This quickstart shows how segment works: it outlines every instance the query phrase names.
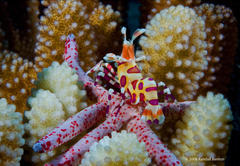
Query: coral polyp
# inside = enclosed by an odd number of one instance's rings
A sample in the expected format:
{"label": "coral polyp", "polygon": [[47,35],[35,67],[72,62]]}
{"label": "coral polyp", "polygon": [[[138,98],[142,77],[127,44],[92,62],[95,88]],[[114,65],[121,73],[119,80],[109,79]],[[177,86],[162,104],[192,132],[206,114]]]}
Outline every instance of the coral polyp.
{"label": "coral polyp", "polygon": [[175,97],[180,101],[192,100],[196,94],[196,92],[199,88],[198,82],[204,75],[203,71],[207,66],[207,61],[205,57],[207,44],[205,40],[206,34],[204,31],[205,27],[205,23],[203,19],[197,15],[193,9],[180,5],[176,7],[172,6],[168,9],[163,10],[154,17],[146,27],[146,36],[141,36],[139,43],[143,50],[136,53],[137,57],[146,56],[145,62],[141,62],[140,65],[145,76],[149,76],[158,82],[163,81],[168,86]]}
{"label": "coral polyp", "polygon": [[[110,5],[106,6],[100,5],[97,1],[85,2],[70,0],[61,0],[59,1],[50,3],[50,5],[45,9],[44,14],[40,19],[40,24],[38,27],[39,33],[37,36],[37,41],[35,52],[39,55],[35,58],[36,66],[36,70],[41,72],[42,68],[50,66],[53,61],[63,62],[63,58],[62,56],[64,53],[63,47],[68,34],[73,34],[78,37],[76,40],[79,46],[78,53],[79,57],[81,57],[81,65],[85,70],[89,69],[89,66],[93,66],[99,59],[102,55],[106,54],[105,50],[110,50],[115,51],[119,50],[119,46],[121,46],[118,40],[111,38],[113,34],[117,35],[116,31],[119,27],[121,23],[120,14],[119,12],[112,9]],[[106,42],[98,42],[103,40]]]}

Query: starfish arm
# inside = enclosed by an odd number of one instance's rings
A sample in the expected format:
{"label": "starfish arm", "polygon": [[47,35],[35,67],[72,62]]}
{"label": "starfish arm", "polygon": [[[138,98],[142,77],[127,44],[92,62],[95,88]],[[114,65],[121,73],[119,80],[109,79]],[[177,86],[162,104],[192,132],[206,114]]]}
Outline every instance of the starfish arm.
{"label": "starfish arm", "polygon": [[34,144],[33,148],[35,152],[40,152],[42,153],[47,152],[61,145],[92,126],[100,120],[106,115],[106,110],[107,102],[99,102],[83,110],[75,115],[71,117],[63,123],[46,135]]}
{"label": "starfish arm", "polygon": [[80,66],[79,62],[77,45],[75,37],[73,34],[69,34],[71,35],[68,35],[65,45],[64,60],[67,62],[70,67],[76,70],[79,77],[79,81],[83,81],[84,85],[84,89],[88,92],[87,95],[89,98],[95,100],[100,101],[102,96],[100,94],[104,93],[103,92],[107,94],[107,93],[106,89],[101,86],[97,85],[97,86],[94,85],[94,81],[87,75],[85,75],[85,73]]}
{"label": "starfish arm", "polygon": [[158,138],[155,134],[150,128],[147,124],[142,121],[141,121],[140,117],[135,117],[128,123],[127,128],[128,131],[131,132],[135,133],[137,136],[139,141],[142,142],[142,141],[146,143],[146,148],[150,155],[150,157],[156,161],[157,165],[169,166],[173,166],[182,165],[180,162],[172,152],[168,149],[166,147]]}
{"label": "starfish arm", "polygon": [[71,165],[74,166],[80,163],[81,160],[84,154],[84,153],[88,151],[90,147],[93,143],[98,141],[107,135],[111,135],[112,130],[113,131],[117,131],[121,128],[123,123],[122,122],[123,118],[121,116],[118,118],[117,118],[113,115],[117,112],[115,110],[112,115],[99,126],[85,136],[80,140],[66,152],[50,162],[44,165],[47,166],[67,166]]}
{"label": "starfish arm", "polygon": [[165,105],[164,107],[164,103],[159,103],[161,107],[162,105],[164,116],[165,116],[165,120],[166,122],[169,121],[176,119],[179,119],[183,114],[183,110],[184,110],[188,107],[189,107],[190,104],[194,102],[195,101],[186,101],[182,102],[179,102],[178,105],[174,103],[167,103],[166,107]]}

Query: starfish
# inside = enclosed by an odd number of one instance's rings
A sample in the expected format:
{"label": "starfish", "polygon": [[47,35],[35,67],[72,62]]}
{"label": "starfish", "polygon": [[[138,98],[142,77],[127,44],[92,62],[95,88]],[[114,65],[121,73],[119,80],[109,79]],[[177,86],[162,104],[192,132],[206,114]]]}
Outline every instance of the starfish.
{"label": "starfish", "polygon": [[[79,77],[79,81],[83,81],[85,90],[87,91],[87,96],[97,102],[71,117],[42,138],[34,144],[33,148],[35,152],[45,153],[63,144],[82,132],[95,124],[104,118],[106,118],[104,122],[86,135],[63,154],[46,164],[44,166],[59,166],[68,165],[74,166],[80,163],[84,153],[88,151],[90,147],[93,143],[98,141],[107,135],[110,135],[112,131],[118,131],[124,127],[128,131],[136,134],[140,142],[145,142],[147,151],[148,151],[151,158],[155,161],[157,165],[182,165],[176,157],[161,141],[148,125],[147,123],[141,120],[141,114],[147,104],[141,103],[137,105],[132,105],[128,100],[123,104],[119,113],[115,116],[120,105],[121,101],[121,96],[112,94],[109,110],[109,116],[106,117],[106,113],[108,102],[108,91],[100,85],[94,85],[94,81],[87,75],[84,72],[80,66],[78,56],[76,40],[73,34],[69,34],[67,38],[65,46],[64,60],[68,63],[71,68],[76,69]],[[181,116],[183,110],[191,104],[191,100],[186,102],[179,102],[179,106],[173,103],[169,103],[164,107],[164,103],[159,103],[164,109],[163,112],[167,120],[175,119]]]}

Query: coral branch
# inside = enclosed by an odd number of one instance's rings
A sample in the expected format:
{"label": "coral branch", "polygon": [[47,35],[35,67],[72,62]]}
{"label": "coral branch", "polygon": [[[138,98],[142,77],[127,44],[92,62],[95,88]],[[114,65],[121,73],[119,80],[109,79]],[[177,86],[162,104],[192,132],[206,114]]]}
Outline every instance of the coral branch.
{"label": "coral branch", "polygon": [[150,128],[150,127],[146,125],[147,124],[142,121],[141,121],[139,117],[135,117],[128,123],[127,130],[136,134],[137,134],[138,139],[141,143],[142,141],[146,143],[146,148],[149,153],[151,158],[156,160],[157,165],[165,165],[163,166],[172,165],[170,166],[178,165],[182,165],[180,162],[172,152],[168,149],[166,147],[158,138]]}
{"label": "coral branch", "polygon": [[63,123],[46,135],[36,143],[33,147],[34,151],[44,153],[49,151],[59,146],[68,141],[85,130],[89,128],[104,117],[105,115],[107,102],[100,102],[102,103],[97,103],[91,106],[76,114]]}

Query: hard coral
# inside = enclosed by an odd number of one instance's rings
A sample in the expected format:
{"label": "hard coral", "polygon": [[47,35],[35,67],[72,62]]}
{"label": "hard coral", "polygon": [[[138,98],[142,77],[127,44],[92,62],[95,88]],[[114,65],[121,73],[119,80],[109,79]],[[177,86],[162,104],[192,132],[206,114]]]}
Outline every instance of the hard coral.
{"label": "hard coral", "polygon": [[[120,41],[118,44],[118,37],[116,41],[112,36],[113,34],[118,36],[118,33],[115,33],[121,22],[119,13],[112,10],[110,6],[105,7],[101,5],[95,1],[90,3],[89,1],[85,1],[81,2],[78,0],[62,0],[55,3],[51,3],[48,7],[44,12],[45,16],[41,17],[40,21],[39,32],[37,36],[37,41],[36,52],[38,55],[35,59],[38,72],[44,67],[48,67],[53,61],[63,62],[62,56],[64,52],[63,48],[67,35],[72,33],[78,36],[76,40],[79,48],[79,56],[82,60],[80,63],[82,67],[86,70],[91,66],[94,66],[99,60],[103,56],[110,51],[120,51]],[[102,11],[99,13],[100,9]]]}
{"label": "hard coral", "polygon": [[[229,103],[221,94],[214,95],[212,92],[208,92],[207,97],[205,98],[201,96],[197,98],[197,103],[192,103],[189,108],[186,109],[181,121],[180,119],[176,124],[176,135],[172,136],[172,145],[168,146],[171,151],[179,158],[183,165],[195,166],[200,165],[204,165],[204,163],[207,165],[211,164],[220,165],[224,165],[224,160],[226,157],[226,153],[228,149],[228,142],[230,138],[231,130],[232,126],[228,124],[232,119],[232,114]],[[200,158],[212,157],[211,161],[201,161]],[[192,157],[198,157],[197,161],[190,161],[189,158]],[[216,161],[218,157],[219,161]],[[216,159],[214,162],[214,157]]]}
{"label": "hard coral", "polygon": [[[43,136],[59,125],[61,123],[68,118],[81,110],[81,109],[86,107],[86,103],[81,101],[83,100],[86,93],[85,90],[81,90],[84,84],[78,81],[78,77],[75,70],[69,67],[65,61],[61,66],[58,62],[53,62],[51,66],[42,70],[42,72],[38,73],[38,81],[35,81],[36,88],[32,89],[32,96],[28,100],[28,104],[31,109],[29,111],[25,111],[25,116],[29,122],[25,124],[25,130],[27,131],[27,135],[26,142],[28,146],[32,148],[34,143]],[[50,157],[55,157],[68,148],[64,145],[60,147],[47,153],[40,154],[31,152],[31,150],[29,150],[28,158],[32,158],[25,160],[30,160],[35,163],[42,165],[50,159],[53,159]]]}
{"label": "hard coral", "polygon": [[0,99],[0,159],[0,165],[5,166],[10,166],[8,165],[15,166],[20,166],[19,162],[23,153],[23,149],[19,147],[23,146],[25,142],[25,140],[21,137],[24,133],[24,128],[22,124],[21,125],[22,119],[22,115],[19,113],[15,112],[17,106],[13,105],[8,105],[7,101],[5,98],[1,98],[3,99]]}
{"label": "hard coral", "polygon": [[[39,89],[33,96],[28,99],[28,103],[31,109],[32,110],[26,111],[25,112],[25,116],[29,122],[25,124],[25,130],[27,134],[26,143],[28,146],[32,148],[34,143],[40,138],[64,121],[65,117],[65,112],[63,111],[63,107],[62,105],[56,96],[56,95],[47,90],[45,90]],[[40,154],[32,152],[32,149],[29,149],[27,158],[25,154],[24,158],[27,160],[31,160],[31,162],[42,165],[47,160],[52,157],[60,154],[68,148],[64,146],[62,146],[58,148],[47,153]]]}
{"label": "hard coral", "polygon": [[140,0],[140,2],[142,5],[139,9],[141,12],[142,13],[140,19],[141,24],[145,27],[148,22],[158,13],[162,10],[163,10],[170,7],[171,6],[176,6],[181,4],[182,5],[186,6],[193,7],[201,3],[201,0]]}
{"label": "hard coral", "polygon": [[5,50],[3,50],[0,54],[0,66],[1,64],[0,73],[1,73],[0,78],[0,97],[3,97],[7,99],[9,104],[10,103],[16,105],[17,109],[17,112],[19,112],[23,113],[27,108],[25,103],[26,103],[28,96],[30,96],[31,90],[34,86],[33,82],[36,80],[37,76],[32,62],[30,62],[26,59],[24,60],[17,54],[13,52]]}
{"label": "hard coral", "polygon": [[66,62],[62,63],[60,66],[58,62],[53,62],[52,65],[47,68],[43,68],[42,72],[38,73],[38,80],[33,83],[36,85],[37,89],[33,89],[33,93],[40,89],[47,90],[48,90],[52,93],[54,93],[62,104],[63,106],[63,110],[65,113],[65,118],[68,118],[75,114],[87,106],[85,102],[82,102],[82,100],[86,94],[85,90],[82,90],[83,84],[82,82],[78,81],[78,76],[75,69],[70,68]]}
{"label": "hard coral", "polygon": [[25,111],[25,116],[29,121],[30,122],[25,124],[25,130],[29,132],[30,136],[27,140],[26,142],[31,148],[35,142],[44,134],[49,132],[63,121],[65,116],[65,112],[63,111],[63,107],[59,100],[58,99],[55,94],[52,93],[48,90],[43,90],[41,89],[36,92],[36,94],[28,99],[28,104],[30,105],[31,109],[30,111]]}
{"label": "hard coral", "polygon": [[207,53],[206,58],[208,62],[208,68],[204,72],[204,77],[199,81],[200,87],[197,94],[201,95],[205,95],[207,91],[211,91],[220,93],[225,94],[228,92],[228,87],[227,87],[230,82],[230,75],[232,71],[232,67],[234,63],[234,57],[236,53],[237,43],[237,23],[236,19],[233,15],[232,10],[222,5],[207,4],[203,4],[198,6],[194,9],[198,15],[202,17],[206,24],[205,25],[206,28],[205,31],[207,35],[206,41],[209,46],[205,49],[209,52]]}
{"label": "hard coral", "polygon": [[204,31],[204,25],[205,23],[201,17],[198,17],[194,10],[187,7],[183,7],[181,4],[176,7],[173,6],[158,13],[150,22],[146,27],[146,36],[142,36],[139,42],[143,50],[136,53],[137,56],[145,55],[147,60],[140,64],[143,73],[148,76],[156,80],[157,82],[162,81],[170,88],[173,95],[180,101],[192,100],[196,94],[199,87],[198,82],[203,76],[203,71],[207,65],[207,61],[205,57],[207,44],[204,40],[206,38],[206,34]]}
{"label": "hard coral", "polygon": [[109,166],[113,165],[118,166],[126,165],[131,166],[145,166],[151,163],[151,159],[148,157],[148,153],[145,149],[145,143],[143,142],[140,143],[137,138],[136,134],[132,133],[127,133],[126,130],[122,130],[120,134],[115,131],[114,130],[111,134],[111,139],[107,136],[103,137],[99,142],[94,142],[90,148],[89,147],[89,152],[85,153],[80,165],[78,166],[95,166],[100,165]]}

